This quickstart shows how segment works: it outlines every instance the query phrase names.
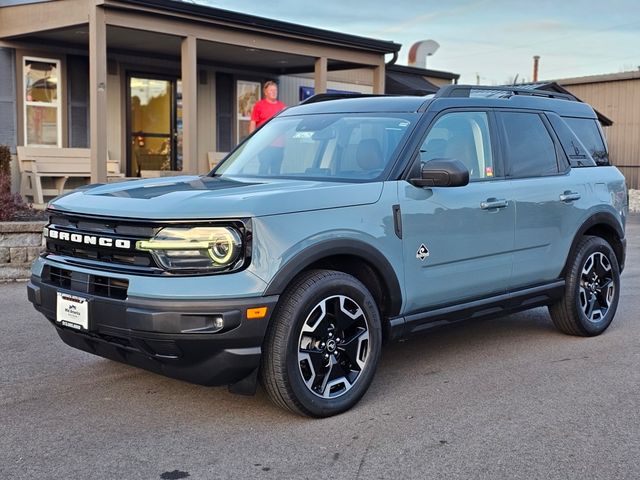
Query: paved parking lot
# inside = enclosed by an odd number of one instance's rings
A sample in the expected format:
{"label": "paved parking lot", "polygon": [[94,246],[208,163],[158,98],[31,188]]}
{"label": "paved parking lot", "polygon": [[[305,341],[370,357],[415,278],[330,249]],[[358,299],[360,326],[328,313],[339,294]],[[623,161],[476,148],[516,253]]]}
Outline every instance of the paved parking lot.
{"label": "paved parking lot", "polygon": [[640,265],[640,223],[636,218],[628,228],[629,252],[618,316],[605,335],[588,339],[568,337],[555,331],[544,309],[454,327],[385,347],[380,368],[370,391],[354,410],[327,420],[310,420],[290,415],[271,405],[263,392],[253,397],[232,396],[225,388],[207,388],[187,384],[86,354],[63,345],[49,324],[27,303],[24,284],[0,285],[1,336],[0,347],[0,478],[95,479],[363,478],[608,479],[640,479]]}

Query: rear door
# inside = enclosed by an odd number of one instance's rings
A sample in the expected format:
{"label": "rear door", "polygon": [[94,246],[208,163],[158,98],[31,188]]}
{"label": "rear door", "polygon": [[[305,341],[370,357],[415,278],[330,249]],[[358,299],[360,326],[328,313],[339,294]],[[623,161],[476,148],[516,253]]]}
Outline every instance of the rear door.
{"label": "rear door", "polygon": [[494,131],[494,117],[490,111],[447,111],[436,119],[423,140],[414,162],[420,164],[439,158],[454,158],[463,162],[470,171],[470,183],[463,187],[447,187],[419,188],[406,181],[398,182],[398,192],[402,218],[402,237],[404,253],[406,298],[405,313],[415,313],[435,307],[502,293],[507,289],[511,272],[514,233],[515,211],[510,185],[502,173]]}
{"label": "rear door", "polygon": [[586,202],[586,186],[572,175],[567,159],[547,118],[542,114],[529,111],[498,111],[497,115],[502,141],[506,172],[513,186],[513,198],[515,202],[515,234],[512,278],[509,289],[516,289],[547,282],[557,279],[562,269]]}

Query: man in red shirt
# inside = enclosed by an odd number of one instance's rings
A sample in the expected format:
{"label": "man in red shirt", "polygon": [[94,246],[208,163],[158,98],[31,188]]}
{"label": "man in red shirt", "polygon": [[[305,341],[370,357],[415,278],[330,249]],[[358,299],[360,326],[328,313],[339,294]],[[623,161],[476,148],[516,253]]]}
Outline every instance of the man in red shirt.
{"label": "man in red shirt", "polygon": [[277,100],[278,92],[278,88],[275,82],[271,81],[267,81],[263,88],[264,98],[256,102],[253,108],[249,128],[249,133],[251,133],[261,126],[268,120],[286,107],[284,103]]}

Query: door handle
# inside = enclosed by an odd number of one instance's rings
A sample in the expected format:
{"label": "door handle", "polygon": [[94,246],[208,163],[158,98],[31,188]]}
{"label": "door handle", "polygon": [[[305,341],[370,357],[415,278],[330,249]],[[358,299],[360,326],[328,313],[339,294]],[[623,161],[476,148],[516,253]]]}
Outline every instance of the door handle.
{"label": "door handle", "polygon": [[490,198],[480,203],[482,204],[480,204],[481,209],[486,210],[502,208],[504,208],[508,206],[508,201],[504,199],[503,199]]}
{"label": "door handle", "polygon": [[559,199],[563,202],[569,202],[578,200],[582,197],[581,196],[578,192],[565,191],[564,193],[560,195]]}

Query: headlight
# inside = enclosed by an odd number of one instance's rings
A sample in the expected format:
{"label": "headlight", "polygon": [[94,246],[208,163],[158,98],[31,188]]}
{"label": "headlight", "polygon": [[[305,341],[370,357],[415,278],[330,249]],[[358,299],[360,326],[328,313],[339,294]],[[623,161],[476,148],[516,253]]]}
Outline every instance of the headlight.
{"label": "headlight", "polygon": [[159,231],[152,240],[137,241],[136,246],[138,250],[149,251],[160,265],[167,270],[203,270],[216,271],[231,270],[237,267],[241,263],[242,241],[240,233],[232,227],[167,227]]}

